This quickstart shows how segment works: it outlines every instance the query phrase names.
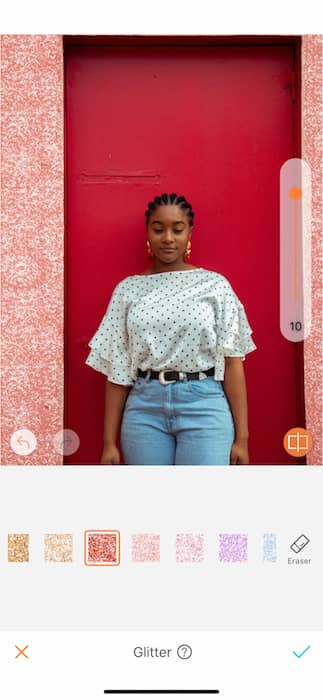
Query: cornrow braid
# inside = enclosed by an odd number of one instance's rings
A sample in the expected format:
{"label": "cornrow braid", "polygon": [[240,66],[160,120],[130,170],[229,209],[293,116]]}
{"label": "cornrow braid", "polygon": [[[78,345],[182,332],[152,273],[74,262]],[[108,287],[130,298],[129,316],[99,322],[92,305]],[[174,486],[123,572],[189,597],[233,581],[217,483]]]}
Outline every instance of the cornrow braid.
{"label": "cornrow braid", "polygon": [[151,201],[147,204],[148,208],[145,213],[146,219],[146,226],[148,225],[150,217],[155,209],[160,206],[165,205],[175,205],[179,207],[184,210],[189,220],[190,225],[193,225],[194,221],[194,213],[191,205],[184,196],[179,196],[175,193],[168,194],[164,193],[160,196],[156,196],[153,201]]}

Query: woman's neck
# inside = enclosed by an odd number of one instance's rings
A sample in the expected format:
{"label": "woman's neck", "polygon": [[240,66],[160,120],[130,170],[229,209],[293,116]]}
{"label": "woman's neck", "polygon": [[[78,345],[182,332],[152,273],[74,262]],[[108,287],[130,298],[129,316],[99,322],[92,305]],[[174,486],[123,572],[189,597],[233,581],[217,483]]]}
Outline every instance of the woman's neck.
{"label": "woman's neck", "polygon": [[196,266],[191,265],[183,263],[184,264],[165,265],[156,263],[147,274],[155,274],[164,272],[179,271],[187,270],[192,269],[197,269]]}

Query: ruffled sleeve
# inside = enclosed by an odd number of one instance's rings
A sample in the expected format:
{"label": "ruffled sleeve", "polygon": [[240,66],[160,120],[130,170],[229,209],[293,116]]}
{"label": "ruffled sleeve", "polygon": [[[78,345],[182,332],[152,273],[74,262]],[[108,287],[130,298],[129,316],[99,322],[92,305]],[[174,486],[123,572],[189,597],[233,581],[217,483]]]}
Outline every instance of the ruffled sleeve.
{"label": "ruffled sleeve", "polygon": [[128,385],[133,384],[133,379],[131,375],[131,359],[128,347],[128,337],[126,323],[126,305],[122,291],[123,291],[122,281],[116,286],[106,310],[105,314],[97,330],[91,339],[88,344],[91,350],[85,362],[89,366],[98,371],[106,375],[107,379],[113,383],[124,385]]}
{"label": "ruffled sleeve", "polygon": [[240,357],[243,361],[246,355],[257,348],[251,337],[252,330],[248,322],[244,307],[234,292],[229,282],[224,277],[221,283],[221,292],[217,301],[217,317],[216,322],[217,344],[217,351],[225,357]]}

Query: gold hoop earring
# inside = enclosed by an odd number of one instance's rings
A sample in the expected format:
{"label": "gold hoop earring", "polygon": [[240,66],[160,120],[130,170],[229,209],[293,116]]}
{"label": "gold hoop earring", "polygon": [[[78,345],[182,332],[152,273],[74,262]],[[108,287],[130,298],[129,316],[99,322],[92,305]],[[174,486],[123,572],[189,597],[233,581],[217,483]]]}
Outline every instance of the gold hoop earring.
{"label": "gold hoop earring", "polygon": [[190,259],[191,253],[191,242],[189,241],[185,252],[183,257],[185,262],[186,262]]}
{"label": "gold hoop earring", "polygon": [[154,255],[151,249],[150,243],[147,239],[146,246],[147,244],[147,253],[149,258],[155,257],[154,256]]}

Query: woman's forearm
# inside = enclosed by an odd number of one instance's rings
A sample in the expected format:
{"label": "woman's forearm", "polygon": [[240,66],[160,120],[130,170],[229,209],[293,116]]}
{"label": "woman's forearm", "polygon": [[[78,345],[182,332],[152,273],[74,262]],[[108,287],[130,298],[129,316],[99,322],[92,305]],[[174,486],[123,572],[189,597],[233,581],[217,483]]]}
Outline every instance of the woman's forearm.
{"label": "woman's forearm", "polygon": [[104,431],[103,440],[105,446],[116,444],[121,418],[126,400],[133,385],[126,386],[113,383],[106,379],[105,398]]}
{"label": "woman's forearm", "polygon": [[225,393],[229,402],[235,426],[235,440],[248,440],[249,435],[248,430],[248,417],[247,394],[243,363],[241,359],[237,357],[225,357],[225,367],[224,380],[223,384]]}

